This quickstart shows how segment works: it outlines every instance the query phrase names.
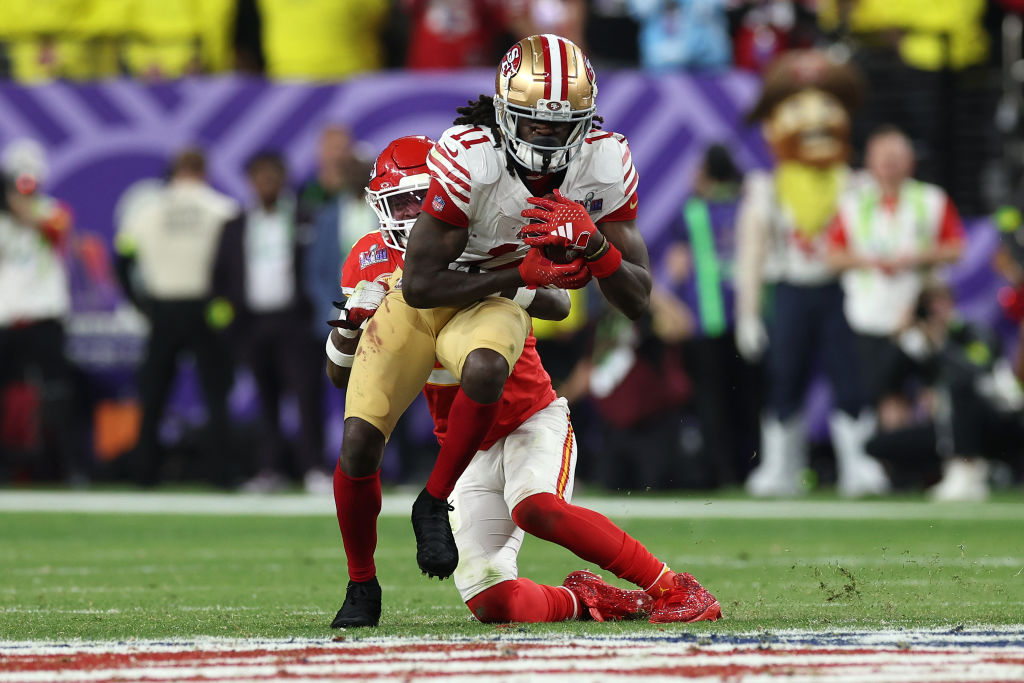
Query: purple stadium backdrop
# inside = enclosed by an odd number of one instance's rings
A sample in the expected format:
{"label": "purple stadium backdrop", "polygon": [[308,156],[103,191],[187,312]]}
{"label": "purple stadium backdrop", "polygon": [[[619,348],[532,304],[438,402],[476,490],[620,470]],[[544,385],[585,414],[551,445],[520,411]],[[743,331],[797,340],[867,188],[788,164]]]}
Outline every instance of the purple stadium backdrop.
{"label": "purple stadium backdrop", "polygon": [[[381,73],[337,84],[274,83],[242,77],[203,78],[156,85],[124,80],[90,84],[56,83],[38,86],[0,85],[0,146],[23,135],[41,140],[49,150],[51,171],[47,189],[73,206],[79,233],[96,235],[87,262],[74,277],[76,310],[71,332],[79,360],[90,366],[125,367],[137,356],[138,335],[116,335],[120,325],[108,315],[87,313],[113,310],[120,297],[112,282],[97,282],[94,276],[113,231],[113,209],[121,193],[136,180],[160,176],[170,155],[188,143],[197,143],[208,149],[212,184],[246,202],[248,198],[241,167],[247,157],[260,148],[278,148],[285,153],[296,181],[307,177],[314,169],[316,140],[324,123],[344,123],[373,151],[397,136],[419,133],[435,136],[451,123],[455,107],[493,89],[492,71],[450,73]],[[641,179],[641,231],[656,246],[679,211],[704,148],[712,142],[726,141],[744,168],[769,165],[771,159],[758,130],[745,126],[742,119],[760,87],[756,77],[740,72],[709,76],[675,74],[654,76],[636,72],[609,72],[600,77],[600,112],[607,128],[627,135]],[[968,255],[951,274],[961,302],[970,316],[992,321],[997,317],[993,293],[998,285],[987,264],[997,236],[985,221],[971,223]]]}

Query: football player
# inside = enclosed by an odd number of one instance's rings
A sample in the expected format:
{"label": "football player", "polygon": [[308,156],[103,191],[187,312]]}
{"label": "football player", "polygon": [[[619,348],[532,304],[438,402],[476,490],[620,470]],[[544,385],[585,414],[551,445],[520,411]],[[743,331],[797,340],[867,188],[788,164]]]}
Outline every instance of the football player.
{"label": "football player", "polygon": [[[722,614],[717,600],[689,574],[675,574],[643,546],[601,514],[570,504],[577,449],[565,399],[556,397],[536,350],[536,339],[530,334],[504,388],[496,419],[454,489],[454,536],[461,558],[453,576],[460,594],[475,616],[483,622],[542,622],[581,618],[599,619],[648,618],[653,622],[715,620]],[[389,305],[388,283],[401,266],[408,233],[431,181],[426,159],[433,142],[421,135],[396,139],[378,156],[366,194],[380,220],[380,231],[364,236],[353,248],[344,264],[341,284],[348,301],[327,343],[328,374],[335,385],[344,388],[349,381],[349,367],[362,337],[360,326],[377,311]],[[525,532],[563,546],[582,558],[638,585],[643,590],[624,590],[611,586],[589,571],[573,571],[561,586],[545,586],[517,576],[517,557]],[[373,561],[376,524],[358,539],[344,538],[350,577],[345,600],[331,627],[376,626],[381,614],[381,592]],[[437,363],[423,388],[440,442],[453,438],[449,414],[460,389],[452,372]],[[358,501],[350,501],[340,461],[335,473],[337,515],[344,536],[353,504],[378,513],[381,504],[379,482],[375,478],[371,494]],[[556,317],[568,314],[568,297],[564,289],[539,289],[526,311]],[[377,327],[377,334],[403,334],[403,329]]]}
{"label": "football player", "polygon": [[449,523],[449,495],[498,417],[503,386],[522,350],[530,328],[529,308],[539,287],[580,288],[593,276],[610,302],[634,318],[648,306],[651,283],[646,248],[635,225],[638,177],[624,136],[593,129],[597,89],[591,64],[576,45],[556,35],[534,35],[519,41],[506,53],[497,71],[495,95],[470,104],[435,144],[428,159],[431,181],[419,216],[409,236],[404,267],[356,352],[346,404],[341,470],[349,487],[367,486],[379,469],[386,439],[439,361],[460,384],[448,414],[449,430],[427,482],[411,510],[419,566],[428,576],[448,577],[458,564],[458,553]]}

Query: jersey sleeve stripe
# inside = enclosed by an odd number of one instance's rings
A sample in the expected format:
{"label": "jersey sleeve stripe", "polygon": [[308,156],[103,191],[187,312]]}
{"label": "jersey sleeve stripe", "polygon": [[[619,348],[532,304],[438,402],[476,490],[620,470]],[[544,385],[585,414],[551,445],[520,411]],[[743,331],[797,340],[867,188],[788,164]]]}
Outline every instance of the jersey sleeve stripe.
{"label": "jersey sleeve stripe", "polygon": [[441,156],[450,163],[454,170],[456,170],[468,180],[470,175],[467,169],[457,162],[453,155],[439,143],[436,143],[434,149],[440,152]]}
{"label": "jersey sleeve stripe", "polygon": [[611,132],[594,131],[596,132],[592,135],[587,137],[585,141],[590,144],[612,136],[615,134]]}
{"label": "jersey sleeve stripe", "polygon": [[468,205],[469,201],[469,197],[465,195],[450,183],[446,182],[441,178],[437,178],[446,191],[452,198],[457,199]]}
{"label": "jersey sleeve stripe", "polygon": [[628,164],[630,164],[631,157],[631,153],[629,148],[627,145],[622,158],[622,162],[624,167]]}
{"label": "jersey sleeve stripe", "polygon": [[[464,180],[446,166],[443,160],[439,160],[432,157],[428,157],[428,168],[430,169],[432,177],[438,180],[449,193],[465,202],[469,201],[468,194],[472,191],[469,183]],[[463,188],[465,192],[459,191],[459,187]]]}
{"label": "jersey sleeve stripe", "polygon": [[453,182],[464,188],[467,192],[471,190],[471,187],[467,179],[454,170],[443,160],[439,160],[436,164],[437,170]]}
{"label": "jersey sleeve stripe", "polygon": [[638,182],[638,175],[635,171],[635,168],[631,165],[629,170],[624,177],[624,181],[626,185],[625,195],[627,198],[633,194]]}
{"label": "jersey sleeve stripe", "polygon": [[[438,173],[433,174],[450,194],[468,203],[469,200],[468,195],[471,191],[469,185],[442,167],[438,165]],[[466,192],[459,191],[460,185]]]}

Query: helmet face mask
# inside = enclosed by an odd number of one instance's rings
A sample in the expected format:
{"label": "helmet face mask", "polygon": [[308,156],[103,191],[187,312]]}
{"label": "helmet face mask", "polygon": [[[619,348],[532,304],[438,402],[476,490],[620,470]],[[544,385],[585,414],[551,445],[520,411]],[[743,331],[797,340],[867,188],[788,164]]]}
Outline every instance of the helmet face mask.
{"label": "helmet face mask", "polygon": [[[566,167],[578,153],[586,135],[592,127],[593,109],[588,112],[567,112],[568,116],[557,116],[523,106],[496,100],[496,110],[499,126],[502,132],[506,149],[526,169],[537,172],[546,173],[556,172]],[[564,141],[554,136],[538,136],[529,141],[523,138],[522,124],[534,121],[539,122],[569,125],[569,131]],[[541,107],[547,102],[541,100]],[[557,103],[568,109],[567,105]]]}
{"label": "helmet face mask", "polygon": [[[502,60],[497,73],[494,102],[496,116],[506,150],[521,166],[533,172],[550,173],[564,169],[578,153],[587,134],[592,128],[597,90],[594,73],[589,61],[578,46],[560,36],[545,34],[527,37],[511,47]],[[568,125],[568,133],[564,140],[545,135],[525,138],[524,131],[530,122]]]}
{"label": "helmet face mask", "polygon": [[386,245],[404,253],[409,233],[418,216],[430,182],[429,174],[405,177],[406,184],[395,188],[374,192],[367,189],[367,200],[380,221],[380,233]]}
{"label": "helmet face mask", "polygon": [[430,176],[426,164],[426,158],[433,146],[433,141],[424,136],[409,136],[394,140],[380,153],[371,171],[369,184],[365,189],[367,201],[379,219],[381,236],[386,246],[404,252],[409,233],[419,214],[430,183]]}

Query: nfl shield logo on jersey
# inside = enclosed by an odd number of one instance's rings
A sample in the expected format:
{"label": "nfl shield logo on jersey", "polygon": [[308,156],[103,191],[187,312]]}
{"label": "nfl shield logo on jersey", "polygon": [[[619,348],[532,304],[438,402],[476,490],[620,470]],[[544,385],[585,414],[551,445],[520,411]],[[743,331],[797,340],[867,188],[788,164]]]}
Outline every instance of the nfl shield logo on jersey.
{"label": "nfl shield logo on jersey", "polygon": [[439,213],[443,211],[445,206],[445,201],[443,197],[439,195],[435,195],[432,202],[432,207],[434,211]]}

